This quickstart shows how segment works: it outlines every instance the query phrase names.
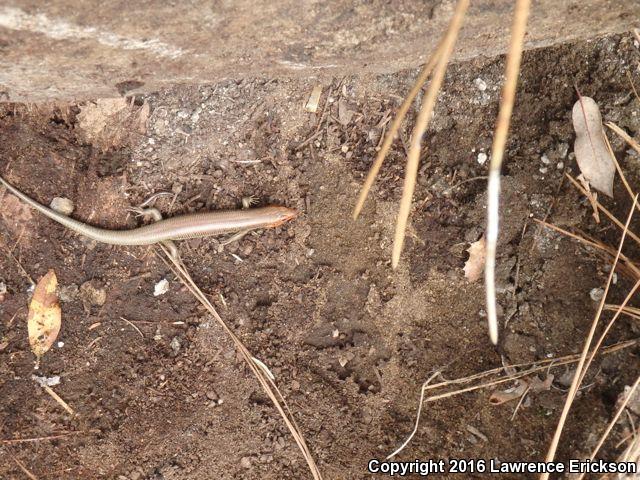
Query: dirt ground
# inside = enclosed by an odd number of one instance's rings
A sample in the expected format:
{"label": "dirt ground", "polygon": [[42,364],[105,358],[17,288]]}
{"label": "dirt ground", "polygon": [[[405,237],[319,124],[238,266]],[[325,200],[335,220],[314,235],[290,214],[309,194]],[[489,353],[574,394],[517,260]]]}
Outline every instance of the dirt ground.
{"label": "dirt ground", "polygon": [[[4,104],[0,112],[0,175],[45,205],[58,195],[75,201],[74,217],[107,228],[131,228],[138,222],[126,211],[159,190],[173,192],[156,203],[167,216],[221,208],[239,208],[243,196],[299,209],[301,216],[282,227],[253,234],[223,247],[216,238],[181,241],[179,250],[194,279],[253,354],[272,369],[325,479],[368,478],[367,461],[384,458],[402,443],[413,427],[421,384],[438,368],[449,380],[510,364],[579,352],[597,306],[589,292],[605,284],[606,262],[570,239],[537,227],[532,218],[543,218],[617,245],[619,234],[607,221],[595,224],[586,201],[563,179],[563,172],[576,172],[570,116],[577,89],[597,100],[605,117],[635,135],[640,135],[640,105],[630,88],[629,73],[639,86],[640,51],[631,36],[611,36],[597,40],[526,52],[505,164],[498,281],[502,328],[500,345],[494,349],[487,337],[482,282],[468,283],[463,272],[467,248],[483,234],[486,165],[478,162],[479,153],[489,154],[503,71],[503,57],[451,65],[428,136],[412,213],[412,227],[398,271],[390,269],[391,240],[412,120],[406,123],[359,221],[350,220],[355,198],[382,136],[418,71],[367,77],[288,79],[247,79],[204,86],[180,86],[119,104],[39,105]],[[0,302],[0,478],[27,478],[19,463],[39,479],[310,479],[309,471],[285,425],[223,331],[149,247],[111,247],[74,235],[3,192],[0,202],[0,282],[7,287]],[[568,368],[560,367],[550,390],[530,394],[512,419],[517,401],[497,406],[490,404],[491,388],[429,403],[415,437],[398,457],[405,460],[440,458],[543,459],[565,398]],[[635,346],[597,360],[573,408],[557,457],[562,460],[587,456],[613,413],[619,392],[634,380],[640,364]],[[37,372],[27,339],[26,318],[32,283],[52,268],[59,278],[63,320],[59,341],[44,357]],[[611,135],[613,147],[632,185],[640,179],[639,157]],[[54,391],[77,412],[71,417],[31,377],[61,377]],[[638,326],[623,318],[608,337],[607,344],[636,337]],[[621,219],[631,203],[618,180],[614,199],[602,200]],[[626,425],[619,425],[602,453],[603,458],[616,458]],[[324,88],[317,114],[302,108],[316,84]],[[611,299],[622,299],[631,284],[620,274]],[[169,291],[154,297],[155,284],[167,278]],[[624,251],[636,259],[640,252],[631,246]]]}

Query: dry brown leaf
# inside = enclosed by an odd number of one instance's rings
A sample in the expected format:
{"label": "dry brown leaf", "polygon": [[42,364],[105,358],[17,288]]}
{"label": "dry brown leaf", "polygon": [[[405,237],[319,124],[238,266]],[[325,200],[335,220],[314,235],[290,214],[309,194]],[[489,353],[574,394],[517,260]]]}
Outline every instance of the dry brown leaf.
{"label": "dry brown leaf", "polygon": [[28,319],[28,336],[32,352],[40,359],[50,348],[56,339],[60,330],[61,324],[61,311],[56,293],[57,283],[57,279],[54,271],[50,270],[46,275],[39,280],[35,288],[33,296],[29,306]]}
{"label": "dry brown leaf", "polygon": [[574,151],[578,165],[585,178],[593,188],[611,197],[613,196],[613,184],[615,173],[615,164],[609,153],[604,137],[601,114],[598,105],[592,98],[581,96],[574,105],[572,115],[573,126],[576,133],[576,140],[574,146]]}
{"label": "dry brown leaf", "polygon": [[484,270],[486,250],[486,244],[484,236],[477,241],[471,244],[467,250],[469,253],[469,258],[466,262],[464,267],[465,277],[471,282],[477,281],[481,276]]}
{"label": "dry brown leaf", "polygon": [[534,392],[547,391],[551,388],[552,383],[554,379],[554,375],[550,374],[543,380],[536,376],[528,377],[516,380],[516,386],[512,388],[502,391],[494,391],[490,397],[490,403],[494,405],[498,405],[512,401],[520,398],[528,391]]}
{"label": "dry brown leaf", "polygon": [[525,380],[520,379],[515,381],[518,383],[515,387],[502,391],[496,391],[492,393],[489,400],[491,404],[495,405],[499,405],[518,399],[528,390],[529,386]]}

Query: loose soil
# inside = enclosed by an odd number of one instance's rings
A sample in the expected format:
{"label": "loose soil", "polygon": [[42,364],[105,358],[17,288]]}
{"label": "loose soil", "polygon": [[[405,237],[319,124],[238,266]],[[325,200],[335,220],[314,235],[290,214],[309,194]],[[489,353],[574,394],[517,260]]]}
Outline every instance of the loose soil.
{"label": "loose soil", "polygon": [[[596,224],[584,199],[563,178],[564,172],[576,173],[570,117],[577,89],[597,100],[605,117],[639,138],[640,104],[631,91],[628,74],[640,86],[640,53],[631,36],[612,36],[525,53],[503,176],[502,230],[497,268],[502,337],[497,349],[488,342],[482,282],[470,284],[462,273],[468,246],[483,234],[487,164],[478,163],[479,153],[489,154],[505,58],[480,59],[451,66],[426,140],[409,235],[399,270],[390,269],[391,241],[414,110],[397,140],[358,222],[350,219],[355,197],[396,109],[418,72],[414,70],[385,75],[328,79],[245,79],[206,86],[182,86],[131,99],[98,133],[86,122],[92,103],[44,105],[5,104],[0,111],[0,175],[45,205],[58,195],[75,201],[74,218],[109,228],[133,228],[138,222],[126,210],[159,191],[173,192],[155,203],[165,215],[238,207],[245,196],[298,209],[302,216],[282,227],[249,235],[225,247],[215,238],[179,242],[180,252],[191,274],[247,348],[271,369],[326,479],[365,478],[368,459],[385,457],[402,443],[413,427],[421,383],[437,368],[452,379],[508,364],[579,352],[597,306],[589,294],[607,280],[606,262],[574,241],[538,227],[532,218],[544,218],[567,229],[576,227],[615,246],[620,233],[605,220]],[[0,198],[0,280],[7,288],[0,301],[0,478],[26,478],[17,460],[39,479],[300,479],[311,475],[284,423],[224,333],[150,247],[111,247],[76,236],[4,193]],[[492,390],[481,390],[427,404],[416,436],[398,457],[402,459],[458,458],[543,459],[565,398],[561,367],[550,390],[531,394],[512,420],[516,401],[495,407],[488,401]],[[618,394],[635,379],[639,368],[638,349],[633,347],[597,360],[572,410],[557,457],[562,460],[587,456],[614,411]],[[32,284],[52,268],[59,278],[63,320],[59,340],[35,371],[25,325]],[[632,185],[639,185],[639,158],[612,135],[613,147]],[[77,412],[72,418],[31,377],[35,375],[62,379],[53,390]],[[614,198],[602,200],[619,218],[625,218],[631,202],[618,180]],[[635,337],[637,325],[621,318],[606,343]],[[623,424],[616,428],[602,455],[610,460],[621,452],[615,446],[625,433]],[[315,84],[324,87],[319,108],[314,115],[303,108]],[[631,283],[620,274],[611,301],[622,299]],[[169,292],[154,297],[154,287],[162,279],[169,280]],[[639,257],[632,244],[625,253]]]}

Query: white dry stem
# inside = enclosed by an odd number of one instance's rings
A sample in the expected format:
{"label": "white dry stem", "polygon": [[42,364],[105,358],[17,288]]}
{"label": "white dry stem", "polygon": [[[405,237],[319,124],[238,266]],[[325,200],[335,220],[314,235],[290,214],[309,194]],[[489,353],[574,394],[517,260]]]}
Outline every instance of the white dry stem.
{"label": "white dry stem", "polygon": [[419,401],[415,424],[413,430],[400,447],[386,457],[386,461],[387,460],[395,456],[401,452],[408,444],[412,439],[418,430],[424,398],[426,388],[430,383],[436,376],[440,375],[441,371],[436,371],[424,382],[421,388],[420,400]]}
{"label": "white dry stem", "polygon": [[500,108],[494,136],[488,183],[487,200],[486,260],[485,267],[485,284],[489,335],[493,344],[497,344],[498,338],[498,329],[495,282],[495,263],[499,226],[500,173],[514,102],[528,16],[530,8],[530,0],[518,0],[516,4],[510,45],[506,63],[506,78],[502,93]]}

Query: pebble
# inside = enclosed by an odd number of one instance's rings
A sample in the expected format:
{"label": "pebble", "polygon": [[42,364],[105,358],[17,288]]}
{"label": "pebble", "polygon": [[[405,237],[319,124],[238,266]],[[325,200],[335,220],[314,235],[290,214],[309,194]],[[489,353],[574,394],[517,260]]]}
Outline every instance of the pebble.
{"label": "pebble", "polygon": [[179,353],[181,346],[180,339],[179,341],[178,337],[175,337],[171,340],[170,345],[170,346],[173,351],[176,355]]}
{"label": "pebble", "polygon": [[250,457],[242,457],[240,461],[241,468],[248,469],[251,467],[251,461]]}
{"label": "pebble", "polygon": [[154,291],[153,295],[156,297],[164,294],[169,291],[169,283],[167,279],[163,279],[156,283],[154,287]]}
{"label": "pebble", "polygon": [[483,92],[487,89],[487,85],[485,81],[480,78],[476,78],[474,81],[475,86],[481,91]]}
{"label": "pebble", "polygon": [[488,158],[487,154],[483,152],[480,152],[477,157],[477,161],[480,165],[484,165],[486,162]]}
{"label": "pebble", "polygon": [[74,208],[73,202],[69,199],[61,197],[54,197],[50,204],[51,209],[56,211],[65,215],[69,215],[73,212]]}
{"label": "pebble", "polygon": [[604,290],[601,288],[597,287],[590,290],[589,295],[591,299],[595,302],[599,302],[602,298],[604,294]]}

